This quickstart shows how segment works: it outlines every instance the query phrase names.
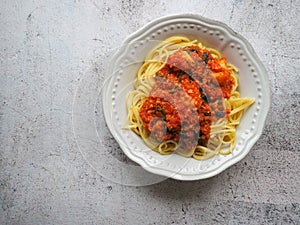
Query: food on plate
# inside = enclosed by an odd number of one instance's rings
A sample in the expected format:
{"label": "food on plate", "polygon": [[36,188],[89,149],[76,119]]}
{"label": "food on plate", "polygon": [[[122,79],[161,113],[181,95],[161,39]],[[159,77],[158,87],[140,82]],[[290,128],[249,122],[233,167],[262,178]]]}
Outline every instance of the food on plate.
{"label": "food on plate", "polygon": [[174,36],[165,40],[149,52],[138,72],[134,84],[134,90],[128,94],[126,102],[128,113],[128,127],[141,137],[150,148],[162,154],[170,154],[175,152],[185,157],[192,157],[198,160],[208,159],[218,154],[230,154],[234,149],[236,142],[236,128],[242,119],[243,111],[253,103],[255,99],[241,98],[238,89],[238,69],[227,62],[226,57],[222,56],[216,49],[208,48],[199,42],[180,36]]}

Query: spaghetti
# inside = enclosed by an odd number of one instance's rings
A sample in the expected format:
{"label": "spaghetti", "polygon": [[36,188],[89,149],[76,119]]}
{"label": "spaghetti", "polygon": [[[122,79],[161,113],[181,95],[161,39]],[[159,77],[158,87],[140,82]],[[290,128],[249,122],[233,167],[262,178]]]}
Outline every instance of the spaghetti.
{"label": "spaghetti", "polygon": [[241,98],[238,89],[238,71],[236,67],[228,63],[217,50],[205,47],[197,41],[190,41],[187,37],[174,36],[167,39],[149,52],[138,72],[134,85],[134,90],[128,93],[126,102],[128,111],[129,128],[139,135],[150,148],[162,154],[170,154],[174,152],[186,157],[193,157],[198,160],[208,159],[217,154],[230,154],[234,149],[236,142],[236,128],[240,123],[244,110],[255,101],[249,98]]}

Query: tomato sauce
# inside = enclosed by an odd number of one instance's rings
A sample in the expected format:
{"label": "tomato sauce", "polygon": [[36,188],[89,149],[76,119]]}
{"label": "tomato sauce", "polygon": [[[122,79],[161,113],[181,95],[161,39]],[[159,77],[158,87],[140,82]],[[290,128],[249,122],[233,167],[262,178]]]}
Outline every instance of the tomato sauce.
{"label": "tomato sauce", "polygon": [[221,118],[225,117],[229,114],[229,110],[224,108],[221,100],[224,98],[229,98],[233,85],[230,73],[226,65],[226,58],[214,59],[209,51],[196,46],[190,46],[179,49],[168,57],[166,65],[162,69],[158,71],[155,77],[155,83],[149,95],[145,100],[139,112],[145,128],[153,138],[160,142],[169,140],[180,141],[184,147],[191,145],[199,145],[206,146],[207,142],[210,137],[210,128],[211,124]]}

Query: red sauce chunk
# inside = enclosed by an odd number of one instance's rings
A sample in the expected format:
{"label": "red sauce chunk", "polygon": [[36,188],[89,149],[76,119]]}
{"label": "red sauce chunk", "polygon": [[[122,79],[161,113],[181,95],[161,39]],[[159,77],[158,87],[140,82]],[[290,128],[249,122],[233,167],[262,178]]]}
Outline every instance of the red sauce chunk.
{"label": "red sauce chunk", "polygon": [[208,50],[204,50],[197,46],[189,46],[178,50],[168,57],[166,65],[155,75],[155,83],[149,95],[145,100],[139,112],[145,128],[154,139],[159,142],[170,140],[176,141],[185,148],[198,145],[206,146],[210,136],[210,128],[211,124],[221,118],[225,118],[229,113],[229,109],[224,108],[221,100],[224,98],[229,98],[233,85],[229,70],[226,66],[226,58],[214,59]]}

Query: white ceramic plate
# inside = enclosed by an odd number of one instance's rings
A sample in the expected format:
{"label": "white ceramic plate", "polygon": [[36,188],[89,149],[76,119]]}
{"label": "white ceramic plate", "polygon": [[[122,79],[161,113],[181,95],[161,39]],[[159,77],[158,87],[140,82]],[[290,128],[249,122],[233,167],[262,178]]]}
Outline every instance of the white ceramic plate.
{"label": "white ceramic plate", "polygon": [[[127,38],[120,49],[113,55],[107,70],[107,74],[111,75],[104,86],[103,93],[103,103],[105,120],[112,134],[117,141],[124,152],[129,158],[139,164],[148,171],[157,174],[180,180],[194,180],[207,178],[218,174],[245,157],[251,148],[261,135],[270,104],[270,95],[268,77],[266,71],[249,43],[225,24],[207,19],[198,15],[184,14],[164,17],[151,22]],[[237,144],[232,154],[224,156],[218,155],[208,160],[202,161],[198,161],[192,158],[187,159],[176,154],[165,156],[158,154],[147,147],[141,139],[130,130],[124,130],[122,127],[126,120],[127,112],[125,104],[126,93],[134,89],[132,85],[137,71],[148,52],[161,41],[173,35],[182,35],[192,39],[196,39],[204,44],[205,46],[214,48],[220,51],[222,55],[226,56],[228,61],[238,67],[239,71],[239,88],[241,95],[256,99],[255,104],[250,107],[244,114],[241,124],[237,127]]]}

